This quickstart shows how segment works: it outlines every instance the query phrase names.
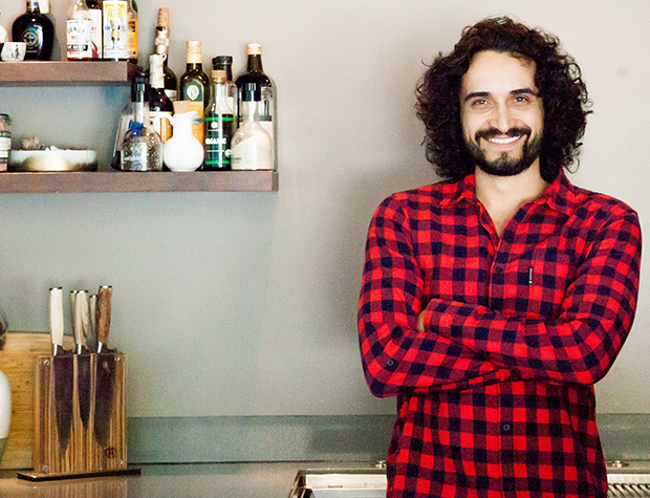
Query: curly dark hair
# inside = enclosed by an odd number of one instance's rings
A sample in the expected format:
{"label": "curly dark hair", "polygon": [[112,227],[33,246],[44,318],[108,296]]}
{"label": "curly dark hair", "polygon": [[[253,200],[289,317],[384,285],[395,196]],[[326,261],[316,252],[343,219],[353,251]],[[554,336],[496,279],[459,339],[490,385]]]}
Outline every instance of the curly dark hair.
{"label": "curly dark hair", "polygon": [[479,52],[489,50],[511,54],[536,62],[535,83],[542,99],[544,110],[544,125],[540,161],[541,174],[545,181],[552,181],[563,167],[568,168],[577,158],[591,104],[579,67],[572,57],[560,50],[560,43],[557,38],[539,29],[532,29],[507,17],[482,20],[464,29],[460,40],[449,55],[439,54],[424,75],[417,88],[416,114],[425,123],[426,133],[424,141],[427,159],[434,164],[436,172],[440,177],[455,180],[463,178],[474,171],[474,162],[468,151],[463,138],[460,114],[460,93],[462,77],[467,71],[474,55]]}

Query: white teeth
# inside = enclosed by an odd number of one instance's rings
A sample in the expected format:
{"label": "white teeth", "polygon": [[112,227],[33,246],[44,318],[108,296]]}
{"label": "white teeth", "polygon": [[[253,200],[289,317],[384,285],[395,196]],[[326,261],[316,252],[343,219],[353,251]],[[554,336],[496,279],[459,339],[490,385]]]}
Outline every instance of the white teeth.
{"label": "white teeth", "polygon": [[488,139],[490,142],[498,144],[508,144],[513,142],[520,138],[520,136],[513,136],[515,137],[502,138],[504,139],[493,137]]}

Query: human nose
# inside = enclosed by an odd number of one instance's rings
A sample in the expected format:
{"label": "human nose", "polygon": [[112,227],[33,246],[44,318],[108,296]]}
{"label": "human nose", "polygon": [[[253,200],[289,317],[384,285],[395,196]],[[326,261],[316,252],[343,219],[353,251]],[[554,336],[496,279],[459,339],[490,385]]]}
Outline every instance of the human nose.
{"label": "human nose", "polygon": [[511,111],[506,104],[500,104],[494,106],[493,113],[491,120],[491,126],[495,128],[504,133],[505,133],[513,127],[514,123],[514,118]]}

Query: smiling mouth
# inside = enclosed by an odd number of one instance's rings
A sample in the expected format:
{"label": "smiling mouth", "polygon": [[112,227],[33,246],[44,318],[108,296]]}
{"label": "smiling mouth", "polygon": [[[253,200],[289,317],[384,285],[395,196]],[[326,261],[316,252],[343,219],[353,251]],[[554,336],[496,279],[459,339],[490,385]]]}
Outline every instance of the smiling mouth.
{"label": "smiling mouth", "polygon": [[491,128],[487,130],[482,130],[476,133],[475,138],[477,144],[481,138],[493,144],[500,145],[508,145],[515,142],[524,136],[530,136],[532,130],[525,128],[511,128],[505,133],[495,128]]}

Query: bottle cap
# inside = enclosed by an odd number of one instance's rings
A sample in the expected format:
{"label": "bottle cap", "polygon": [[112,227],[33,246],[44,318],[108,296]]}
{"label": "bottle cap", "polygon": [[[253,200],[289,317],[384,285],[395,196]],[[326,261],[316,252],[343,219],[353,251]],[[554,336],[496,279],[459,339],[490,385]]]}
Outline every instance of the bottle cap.
{"label": "bottle cap", "polygon": [[224,84],[227,82],[227,75],[225,70],[215,69],[213,69],[211,75],[215,83]]}
{"label": "bottle cap", "polygon": [[262,55],[262,48],[261,44],[257,43],[250,43],[248,44],[247,45],[247,55]]}
{"label": "bottle cap", "polygon": [[224,67],[222,66],[232,65],[233,59],[233,57],[229,55],[220,55],[213,58],[212,62],[214,69]]}
{"label": "bottle cap", "polygon": [[160,8],[158,11],[157,26],[160,26],[169,27],[169,9],[167,8]]}
{"label": "bottle cap", "polygon": [[149,87],[146,74],[139,73],[134,76],[132,85],[131,90],[131,98],[132,102],[148,102]]}
{"label": "bottle cap", "polygon": [[186,41],[187,59],[187,63],[202,63],[202,50],[200,41]]}

